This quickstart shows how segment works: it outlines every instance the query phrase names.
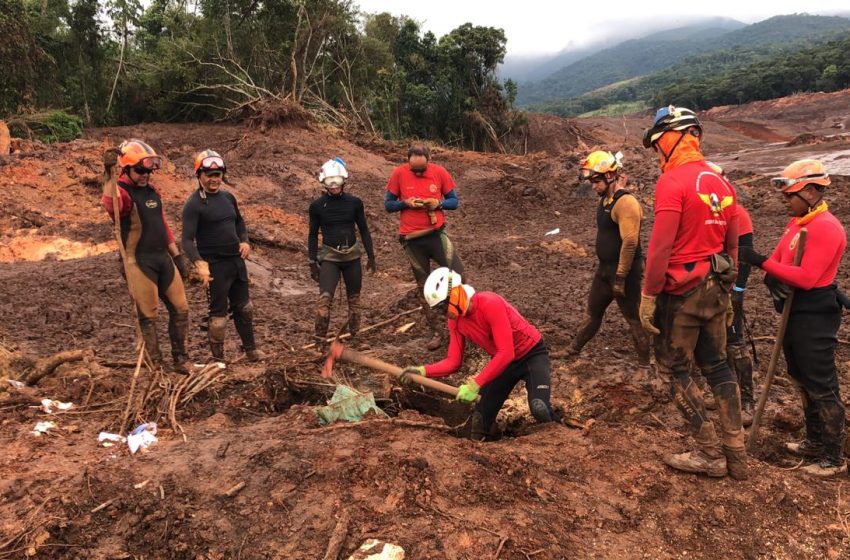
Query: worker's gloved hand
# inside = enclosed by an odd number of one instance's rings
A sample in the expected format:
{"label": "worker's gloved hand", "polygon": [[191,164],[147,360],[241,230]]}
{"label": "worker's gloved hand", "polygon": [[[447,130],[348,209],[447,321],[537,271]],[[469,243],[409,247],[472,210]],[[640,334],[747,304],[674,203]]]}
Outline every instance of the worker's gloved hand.
{"label": "worker's gloved hand", "polygon": [[182,280],[185,282],[189,282],[189,272],[191,269],[191,263],[185,254],[181,253],[174,257],[173,256],[173,260]]}
{"label": "worker's gloved hand", "polygon": [[726,317],[726,325],[727,329],[731,328],[733,324],[734,320],[734,307],[733,300],[731,294],[727,302]]}
{"label": "worker's gloved hand", "polygon": [[209,265],[207,261],[199,260],[195,262],[195,277],[206,287],[208,287],[212,278],[210,274]]}
{"label": "worker's gloved hand", "polygon": [[367,266],[366,264],[367,271],[368,271],[373,274],[377,272],[377,266],[374,258],[369,258],[367,261]]}
{"label": "worker's gloved hand", "polygon": [[433,198],[424,199],[423,204],[428,210],[433,211],[439,209],[441,204],[439,199]]}
{"label": "worker's gloved hand", "polygon": [[752,265],[761,268],[763,264],[767,259],[767,257],[755,251],[753,247],[749,246],[739,246],[738,259],[741,261]]}
{"label": "worker's gloved hand", "polygon": [[480,388],[478,384],[471,378],[466,381],[467,382],[459,387],[456,400],[465,403],[473,403],[477,398]]}
{"label": "worker's gloved hand", "polygon": [[660,330],[655,326],[653,322],[655,318],[656,304],[656,297],[643,294],[642,293],[639,311],[639,317],[644,330],[654,335],[660,334]]}
{"label": "worker's gloved hand", "polygon": [[781,312],[784,306],[785,301],[792,291],[792,288],[775,277],[769,274],[765,275],[764,282],[773,298],[774,306],[777,312]]}
{"label": "worker's gloved hand", "polygon": [[625,277],[617,276],[614,281],[613,286],[613,293],[615,297],[624,298],[626,297],[625,290]]}
{"label": "worker's gloved hand", "polygon": [[103,160],[104,170],[107,175],[111,174],[114,167],[118,162],[118,156],[121,154],[117,148],[110,148],[105,150],[103,154]]}
{"label": "worker's gloved hand", "polygon": [[424,203],[423,199],[415,197],[409,198],[404,200],[404,202],[408,208],[424,208]]}
{"label": "worker's gloved hand", "polygon": [[241,242],[240,244],[239,242],[239,247],[240,257],[243,259],[247,259],[249,255],[250,251],[250,244],[246,242]]}
{"label": "worker's gloved hand", "polygon": [[399,381],[403,384],[409,384],[412,382],[410,376],[417,375],[422,376],[426,376],[424,366],[406,366],[402,371],[399,377]]}
{"label": "worker's gloved hand", "polygon": [[319,282],[320,270],[320,266],[318,262],[314,261],[309,261],[310,273],[311,279],[316,282]]}

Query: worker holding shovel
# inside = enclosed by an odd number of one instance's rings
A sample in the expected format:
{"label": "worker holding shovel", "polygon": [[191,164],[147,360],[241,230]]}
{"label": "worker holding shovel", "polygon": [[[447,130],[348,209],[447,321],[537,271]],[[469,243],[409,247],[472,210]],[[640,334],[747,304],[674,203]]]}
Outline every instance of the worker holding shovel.
{"label": "worker holding shovel", "polygon": [[[783,235],[770,257],[759,254],[750,248],[741,249],[740,259],[763,269],[767,274],[766,281],[779,311],[792,288],[794,295],[782,344],[789,375],[797,382],[801,395],[805,420],[806,438],[801,442],[786,443],[786,449],[793,454],[817,461],[801,469],[811,475],[826,477],[846,472],[847,466],[843,456],[845,409],[839,393],[839,383],[835,363],[835,352],[841,319],[841,309],[835,277],[846,246],[846,234],[841,224],[829,210],[822,193],[831,181],[822,163],[816,160],[807,159],[794,162],[770,182],[781,190],[790,219]],[[799,266],[794,265],[795,252],[803,230],[807,231],[805,245]]]}
{"label": "worker holding shovel", "polygon": [[458,390],[456,400],[471,403],[481,394],[471,419],[471,439],[481,441],[487,437],[499,411],[517,383],[524,380],[527,391],[529,408],[537,422],[549,422],[556,418],[550,404],[551,367],[548,350],[539,331],[502,297],[494,292],[477,292],[470,286],[461,282],[461,275],[444,267],[433,270],[426,280],[423,291],[424,297],[431,310],[447,316],[449,337],[447,356],[439,362],[405,368],[402,374],[402,382],[408,376],[420,375],[432,378],[448,376],[462,368],[467,338],[491,354],[491,359],[477,375],[468,379]]}

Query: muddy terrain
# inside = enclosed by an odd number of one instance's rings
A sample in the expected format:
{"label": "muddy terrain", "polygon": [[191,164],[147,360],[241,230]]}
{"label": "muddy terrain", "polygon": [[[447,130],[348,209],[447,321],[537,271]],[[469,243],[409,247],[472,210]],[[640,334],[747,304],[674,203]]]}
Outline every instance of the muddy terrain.
{"label": "muddy terrain", "polygon": [[[663,379],[637,367],[626,324],[612,306],[599,334],[576,359],[553,359],[553,395],[566,423],[534,426],[517,389],[515,405],[500,420],[502,438],[486,444],[461,438],[470,410],[430,392],[403,388],[361,368],[342,364],[331,382],[319,377],[323,355],[310,347],[317,290],[306,265],[307,206],[320,191],[314,175],[325,159],[343,156],[352,176],[347,190],[363,198],[377,251],[378,273],[364,278],[364,326],[378,323],[417,307],[412,277],[395,235],[397,217],[382,210],[386,178],[404,158],[405,146],[360,141],[318,125],[271,128],[263,132],[240,125],[143,124],[137,127],[88,130],[85,139],[49,146],[27,142],[0,163],[0,499],[0,558],[159,559],[292,559],[347,558],[368,538],[402,546],[408,559],[714,558],[837,559],[850,557],[850,479],[810,480],[796,470],[800,465],[781,450],[783,442],[802,437],[802,418],[797,396],[781,371],[771,395],[748,481],[715,480],[672,472],[659,458],[688,446],[687,429],[671,402]],[[99,447],[99,431],[119,431],[135,366],[133,319],[109,220],[100,206],[101,151],[127,137],[144,138],[168,159],[156,176],[171,226],[179,233],[181,205],[196,186],[191,170],[193,153],[208,147],[222,152],[253,241],[249,265],[258,337],[269,358],[262,365],[241,363],[235,330],[228,331],[227,354],[237,359],[215,382],[168,407],[168,400],[180,387],[181,377],[140,370],[128,425],[157,420],[159,441],[145,454],[131,455],[125,446]],[[555,354],[566,347],[580,323],[594,266],[595,194],[576,185],[576,164],[589,148],[624,149],[626,168],[647,216],[641,237],[645,246],[651,227],[652,187],[659,172],[653,155],[638,146],[648,116],[573,121],[533,115],[528,155],[498,155],[435,149],[432,160],[445,166],[456,179],[461,206],[447,220],[473,287],[500,292],[540,329]],[[781,201],[768,185],[769,174],[805,154],[825,158],[835,179],[828,193],[830,210],[848,224],[850,91],[714,109],[706,113],[706,156],[724,166],[753,217],[757,248],[771,250],[786,222]],[[440,359],[423,348],[430,335],[418,313],[410,313],[362,335],[357,348],[400,366]],[[333,382],[375,385],[376,398],[389,417],[320,427],[314,409],[333,392]],[[766,369],[778,320],[759,273],[753,273],[746,306],[757,355],[757,385]],[[71,350],[92,350],[83,360],[64,364],[29,388],[15,389],[3,378],[22,379],[40,365],[32,360]],[[199,328],[207,300],[200,286],[187,289],[192,308],[191,356],[198,363],[208,359],[206,336]],[[838,363],[844,392],[850,391],[850,332],[845,324],[840,333]],[[71,410],[47,415],[37,404],[42,397],[76,404]],[[446,380],[456,385],[484,364],[481,353],[472,353],[463,372]],[[31,433],[37,422],[51,420],[57,426],[40,437]],[[335,303],[332,330],[344,322],[345,303]],[[850,260],[839,271],[840,285],[850,289]]]}

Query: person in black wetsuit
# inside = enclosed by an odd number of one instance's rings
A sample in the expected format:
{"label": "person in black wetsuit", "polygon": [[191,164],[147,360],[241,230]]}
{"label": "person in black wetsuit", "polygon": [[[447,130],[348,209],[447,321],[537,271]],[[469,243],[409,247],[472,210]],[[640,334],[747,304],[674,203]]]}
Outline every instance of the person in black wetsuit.
{"label": "person in black wetsuit", "polygon": [[147,144],[139,140],[129,140],[122,143],[104,162],[110,174],[116,161],[122,170],[117,182],[117,193],[112,193],[109,180],[104,185],[102,204],[111,219],[116,219],[113,200],[117,201],[122,241],[126,252],[124,269],[130,292],[137,308],[139,325],[147,353],[154,365],[160,365],[162,360],[156,328],[158,300],[163,299],[169,314],[168,329],[175,372],[188,373],[189,361],[186,350],[189,313],[183,281],[187,278],[189,263],[185,256],[180,253],[171,230],[166,220],[159,191],[150,182],[151,174],[161,166],[161,157]]}
{"label": "person in black wetsuit", "polygon": [[194,167],[198,182],[198,189],[190,195],[183,209],[183,221],[182,244],[184,251],[194,263],[196,274],[209,289],[209,323],[208,332],[211,352],[213,359],[224,361],[224,345],[228,311],[231,315],[248,361],[259,361],[262,353],[257,349],[253,326],[253,306],[249,296],[248,276],[245,261],[250,251],[248,233],[234,194],[221,188],[226,170],[225,163],[219,154],[212,150],[206,150],[196,155]]}
{"label": "person in black wetsuit", "polygon": [[[361,317],[360,294],[362,282],[361,258],[364,248],[367,255],[367,268],[372,274],[377,270],[372,241],[367,224],[363,203],[358,197],[343,192],[348,175],[345,163],[339,158],[327,161],[322,167],[318,177],[326,192],[310,204],[309,211],[308,254],[311,277],[319,283],[320,294],[315,318],[315,336],[323,340],[327,335],[333,298],[340,276],[344,279],[348,302],[348,318],[347,327],[352,336],[356,335],[359,329]],[[355,223],[360,233],[362,243],[357,241],[355,233]],[[320,229],[322,234],[322,244],[317,243]]]}

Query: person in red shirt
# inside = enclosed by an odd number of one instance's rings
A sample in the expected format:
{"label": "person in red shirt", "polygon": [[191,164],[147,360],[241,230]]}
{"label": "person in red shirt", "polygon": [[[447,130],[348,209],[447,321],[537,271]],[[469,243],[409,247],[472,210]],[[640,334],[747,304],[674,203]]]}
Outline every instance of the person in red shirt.
{"label": "person in red shirt", "polygon": [[[818,461],[800,470],[816,476],[831,476],[848,471],[843,456],[845,409],[839,393],[839,383],[835,363],[835,351],[842,314],[835,277],[846,247],[845,229],[829,210],[822,193],[831,181],[822,163],[816,160],[807,159],[792,163],[771,183],[782,190],[790,219],[782,236],[770,257],[761,255],[751,248],[742,248],[741,259],[763,269],[767,274],[766,281],[780,311],[791,288],[796,290],[782,344],[789,374],[800,387],[807,435],[803,442],[786,443],[786,449],[795,454]],[[805,228],[807,232],[800,266],[794,264],[800,233]]]}
{"label": "person in red shirt", "polygon": [[453,374],[462,367],[467,339],[490,353],[491,359],[478,374],[468,379],[459,389],[457,401],[474,403],[480,392],[481,400],[476,404],[471,421],[471,439],[481,441],[488,437],[497,414],[517,383],[524,380],[527,391],[529,409],[537,422],[549,422],[556,418],[550,403],[551,366],[548,350],[539,331],[502,297],[494,292],[477,292],[470,286],[462,283],[461,275],[442,266],[432,272],[424,284],[423,295],[430,308],[446,313],[450,336],[447,354],[443,360],[430,364],[404,368],[402,382],[407,375],[423,375],[427,377],[443,377]]}
{"label": "person in red shirt", "polygon": [[[727,180],[707,165],[700,150],[702,127],[695,113],[689,109],[670,106],[658,110],[652,127],[646,130],[643,145],[657,151],[662,171],[656,185],[655,220],[650,238],[639,314],[644,328],[655,336],[656,361],[659,371],[670,375],[673,399],[689,424],[697,444],[696,450],[665,456],[664,461],[675,469],[718,477],[729,475],[738,480],[747,477],[746,454],[738,383],[728,365],[725,354],[727,318],[731,320],[729,292],[735,277],[738,235],[735,189]],[[707,415],[702,394],[689,374],[691,362],[695,362],[708,382],[717,403],[721,428],[721,439]]]}
{"label": "person in red shirt", "polygon": [[[450,267],[459,273],[463,272],[462,264],[452,242],[445,231],[445,210],[456,210],[459,204],[454,181],[446,169],[439,165],[430,162],[430,151],[426,146],[414,145],[408,149],[408,162],[395,168],[389,178],[385,200],[385,209],[389,212],[400,212],[399,229],[399,239],[411,266],[420,293],[431,268],[431,260],[441,267]],[[435,350],[443,344],[443,338],[441,320],[427,305],[423,304],[423,312],[432,332],[432,339],[427,343],[428,350]]]}
{"label": "person in red shirt", "polygon": [[[161,159],[150,146],[139,140],[128,140],[118,147],[117,162],[121,169],[117,184],[117,193],[112,193],[109,180],[104,185],[102,204],[107,213],[114,221],[115,215],[113,199],[117,200],[122,242],[127,253],[124,268],[129,289],[137,308],[139,325],[148,355],[155,365],[159,365],[161,358],[156,327],[158,300],[163,299],[169,314],[168,329],[175,372],[189,373],[189,361],[186,350],[189,315],[183,280],[188,279],[189,261],[179,250],[165,216],[159,191],[150,182],[151,174],[160,167]],[[105,162],[109,174],[115,162]]]}

